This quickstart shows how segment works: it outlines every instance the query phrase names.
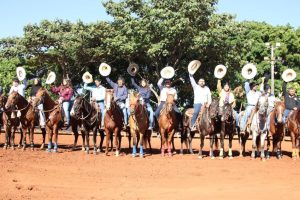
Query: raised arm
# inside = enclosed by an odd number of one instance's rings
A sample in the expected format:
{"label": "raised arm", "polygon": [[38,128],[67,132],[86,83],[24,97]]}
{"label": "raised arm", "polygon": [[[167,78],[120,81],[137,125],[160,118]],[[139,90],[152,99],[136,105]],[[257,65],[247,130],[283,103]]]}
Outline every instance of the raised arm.
{"label": "raised arm", "polygon": [[160,78],[157,84],[157,85],[161,91],[162,87],[163,89],[163,85],[162,84],[164,79],[162,78]]}
{"label": "raised arm", "polygon": [[193,76],[193,75],[190,74],[190,76],[189,74],[190,80],[192,87],[195,87],[197,84]]}
{"label": "raised arm", "polygon": [[83,89],[85,90],[92,91],[94,87],[91,87],[86,84],[88,83],[84,83]]}
{"label": "raised arm", "polygon": [[131,82],[135,89],[140,90],[140,88],[136,83],[134,78],[132,76],[131,78]]}
{"label": "raised arm", "polygon": [[221,93],[222,90],[221,81],[222,80],[218,79],[217,84],[217,89],[218,93]]}
{"label": "raised arm", "polygon": [[287,82],[284,81],[282,86],[282,90],[283,96],[286,96],[287,92],[286,86],[287,88]]}
{"label": "raised arm", "polygon": [[116,86],[118,85],[114,82],[108,77],[106,77],[106,80],[112,88],[118,87]]}
{"label": "raised arm", "polygon": [[246,80],[245,84],[244,85],[245,90],[246,94],[250,91],[250,85],[249,80]]}

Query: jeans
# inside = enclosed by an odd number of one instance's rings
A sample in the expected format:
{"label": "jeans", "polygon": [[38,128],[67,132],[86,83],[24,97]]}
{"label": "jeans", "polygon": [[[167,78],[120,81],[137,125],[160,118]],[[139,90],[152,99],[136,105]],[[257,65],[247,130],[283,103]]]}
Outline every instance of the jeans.
{"label": "jeans", "polygon": [[239,115],[237,111],[233,109],[232,112],[233,110],[233,114],[235,118],[236,122],[236,127],[239,127]]}
{"label": "jeans", "polygon": [[246,131],[245,130],[246,126],[245,128],[249,115],[250,117],[252,110],[255,106],[248,105],[246,108],[243,118],[241,120],[240,128],[242,131]]}
{"label": "jeans", "polygon": [[192,117],[191,122],[192,128],[194,126],[197,118],[201,110],[202,104],[200,103],[196,103],[195,105],[194,103],[194,109],[193,116]]}
{"label": "jeans", "polygon": [[154,113],[151,105],[149,104],[151,103],[147,103],[146,106],[147,110],[149,113],[149,127],[152,128],[153,128],[154,124],[153,125],[154,121]]}
{"label": "jeans", "polygon": [[66,119],[67,125],[70,125],[70,114],[69,110],[70,106],[70,101],[67,101],[63,102],[63,108]]}
{"label": "jeans", "polygon": [[37,105],[39,106],[37,107],[39,111],[39,121],[41,128],[45,128],[46,122],[45,115],[43,111],[43,104],[39,104],[41,105]]}
{"label": "jeans", "polygon": [[292,110],[286,109],[285,108],[284,115],[284,120],[283,118],[284,123],[286,123],[289,115]]}
{"label": "jeans", "polygon": [[125,125],[129,124],[128,123],[128,114],[127,110],[128,110],[125,105],[125,103],[121,102],[117,102],[118,106],[119,106],[123,113],[124,121]]}
{"label": "jeans", "polygon": [[101,113],[101,126],[104,126],[104,121],[105,107],[104,102],[100,101],[102,102],[98,102],[98,105],[100,109]]}

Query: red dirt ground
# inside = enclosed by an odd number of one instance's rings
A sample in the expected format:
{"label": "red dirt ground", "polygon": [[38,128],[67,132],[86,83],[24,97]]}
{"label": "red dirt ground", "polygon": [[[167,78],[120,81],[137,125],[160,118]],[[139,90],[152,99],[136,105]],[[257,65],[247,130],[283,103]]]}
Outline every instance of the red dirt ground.
{"label": "red dirt ground", "polygon": [[[281,161],[273,157],[265,162],[258,160],[251,160],[249,156],[243,158],[235,157],[232,161],[227,158],[221,160],[217,159],[213,160],[207,157],[201,160],[195,155],[175,155],[171,158],[159,156],[160,139],[152,137],[152,144],[156,154],[142,159],[138,157],[132,158],[129,154],[116,157],[114,155],[106,156],[102,153],[98,155],[91,154],[87,155],[81,151],[70,151],[68,147],[73,141],[73,135],[59,135],[59,141],[60,146],[59,153],[47,153],[36,148],[33,152],[28,149],[24,151],[19,149],[13,150],[0,150],[0,181],[0,199],[231,199],[295,199],[300,200],[299,182],[300,178],[300,160],[294,161],[290,158],[291,142],[283,142],[284,157]],[[41,144],[41,135],[35,135],[35,144]],[[123,138],[122,143],[125,149],[128,145],[128,140]],[[193,144],[198,149],[200,139],[196,138]],[[177,150],[180,146],[180,139],[175,138]],[[234,140],[234,149],[238,151],[238,141]],[[251,141],[247,141],[247,150],[251,150]],[[208,143],[206,139],[205,150],[208,150]],[[0,140],[3,142],[3,133]]]}

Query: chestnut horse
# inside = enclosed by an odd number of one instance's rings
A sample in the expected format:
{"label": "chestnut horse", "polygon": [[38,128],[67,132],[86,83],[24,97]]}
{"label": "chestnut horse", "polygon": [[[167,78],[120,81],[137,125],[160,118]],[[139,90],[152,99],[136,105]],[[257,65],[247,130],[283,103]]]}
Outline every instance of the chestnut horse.
{"label": "chestnut horse", "polygon": [[[47,91],[45,88],[41,87],[37,92],[32,104],[35,109],[36,109],[38,105],[43,104],[43,107],[46,120],[46,130],[48,137],[48,145],[47,152],[51,152],[52,145],[53,144],[53,152],[57,153],[58,146],[57,142],[58,138],[58,133],[59,125],[62,119],[62,109],[60,105],[52,100]],[[53,143],[52,143],[53,137],[53,133],[54,135],[54,143]]]}
{"label": "chestnut horse", "polygon": [[159,130],[161,137],[161,155],[164,156],[166,147],[167,147],[169,156],[172,156],[171,148],[171,144],[174,135],[177,122],[175,110],[173,109],[174,101],[174,95],[169,94],[167,97],[165,104],[160,113],[160,115],[158,119]]}
{"label": "chestnut horse", "polygon": [[[105,99],[105,105],[106,111],[104,117],[104,128],[106,135],[106,147],[105,154],[108,155],[109,142],[111,138],[112,133],[115,137],[116,154],[114,155],[119,156],[120,152],[121,132],[123,125],[123,114],[121,110],[117,104],[114,100],[114,92],[111,88],[106,90]],[[113,148],[112,146],[112,150],[113,152]]]}
{"label": "chestnut horse", "polygon": [[[26,131],[28,128],[29,132],[30,144],[32,151],[34,148],[34,127],[35,113],[33,108],[27,100],[17,92],[12,92],[9,96],[7,101],[5,105],[5,109],[15,109],[17,110],[13,110],[17,112],[20,118],[21,128],[22,129],[21,136],[21,141],[23,138],[23,150],[25,150],[26,146]],[[22,139],[23,135],[22,133],[24,133],[24,140],[23,137]]]}
{"label": "chestnut horse", "polygon": [[144,157],[143,148],[143,144],[147,145],[147,141],[149,142],[150,148],[151,149],[150,139],[151,135],[152,134],[148,134],[149,121],[147,109],[146,110],[145,106],[140,103],[140,94],[134,91],[129,94],[129,103],[130,105],[129,110],[130,108],[129,125],[131,134],[133,137],[133,143],[132,156],[135,157],[136,155],[136,147],[139,140],[140,144],[140,151],[139,155],[140,157]]}
{"label": "chestnut horse", "polygon": [[[0,108],[2,108],[3,109],[2,114],[2,123],[4,128],[5,134],[5,140],[4,149],[6,149],[10,146],[13,150],[14,148],[14,143],[15,133],[17,129],[20,124],[20,120],[18,117],[12,118],[11,117],[11,113],[13,113],[9,110],[5,109],[5,105],[7,101],[7,96],[6,96],[2,94],[0,97]],[[19,145],[20,146],[21,146],[22,140],[20,140]],[[21,128],[20,131],[22,131]],[[13,132],[12,130],[13,128]]]}
{"label": "chestnut horse", "polygon": [[300,111],[299,109],[295,111],[292,111],[288,118],[287,123],[287,127],[289,132],[290,132],[292,144],[292,158],[294,159],[298,159],[299,157],[299,147],[300,147],[299,143],[300,137],[299,139],[300,133]]}
{"label": "chestnut horse", "polygon": [[[91,104],[86,100],[85,100],[83,96],[79,95],[78,95],[75,100],[72,109],[72,116],[76,118],[79,122],[80,121],[83,128],[82,134],[85,134],[85,150],[88,155],[89,151],[89,134],[92,129],[93,134],[94,150],[94,154],[97,154],[97,150],[96,143],[97,133],[100,128],[101,124],[101,113],[96,102],[92,102],[92,104]],[[105,137],[101,137],[102,139]]]}
{"label": "chestnut horse", "polygon": [[276,155],[278,159],[281,159],[282,158],[281,149],[281,143],[283,139],[284,135],[284,122],[283,118],[284,114],[285,106],[283,102],[276,102],[274,110],[270,113],[270,127],[267,138],[267,150],[266,155],[268,159],[270,157],[269,153],[270,141],[270,136],[272,136],[273,142],[273,152],[276,152]]}

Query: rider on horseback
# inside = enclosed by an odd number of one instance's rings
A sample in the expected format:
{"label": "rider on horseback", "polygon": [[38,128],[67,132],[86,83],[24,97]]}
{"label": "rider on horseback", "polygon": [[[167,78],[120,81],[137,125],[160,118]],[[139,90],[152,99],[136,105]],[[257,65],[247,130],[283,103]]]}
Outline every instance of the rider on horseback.
{"label": "rider on horseback", "polygon": [[224,109],[224,105],[229,104],[233,105],[232,106],[232,108],[236,122],[238,122],[238,116],[237,112],[233,109],[235,107],[236,101],[233,93],[231,92],[230,87],[228,82],[225,83],[222,90],[221,81],[220,78],[219,80],[218,78],[217,89],[219,93],[220,100],[219,101],[219,109],[218,113],[220,117],[221,115],[221,121],[224,121],[224,115],[223,117]]}
{"label": "rider on horseback", "polygon": [[287,93],[286,87],[287,83],[285,82],[284,82],[282,87],[282,91],[283,93],[285,106],[284,117],[284,121],[286,122],[288,117],[291,112],[292,111],[296,111],[300,109],[300,101],[296,94],[295,89],[296,88],[291,87],[287,90],[289,91]]}
{"label": "rider on horseback", "polygon": [[198,84],[196,83],[194,78],[192,74],[190,74],[189,77],[190,77],[190,81],[192,85],[194,93],[194,110],[193,115],[191,121],[191,130],[194,131],[196,130],[195,124],[196,122],[196,120],[201,110],[202,105],[206,105],[207,109],[210,105],[212,100],[211,97],[211,93],[210,89],[206,86],[205,85],[205,80],[202,78],[199,79]]}

